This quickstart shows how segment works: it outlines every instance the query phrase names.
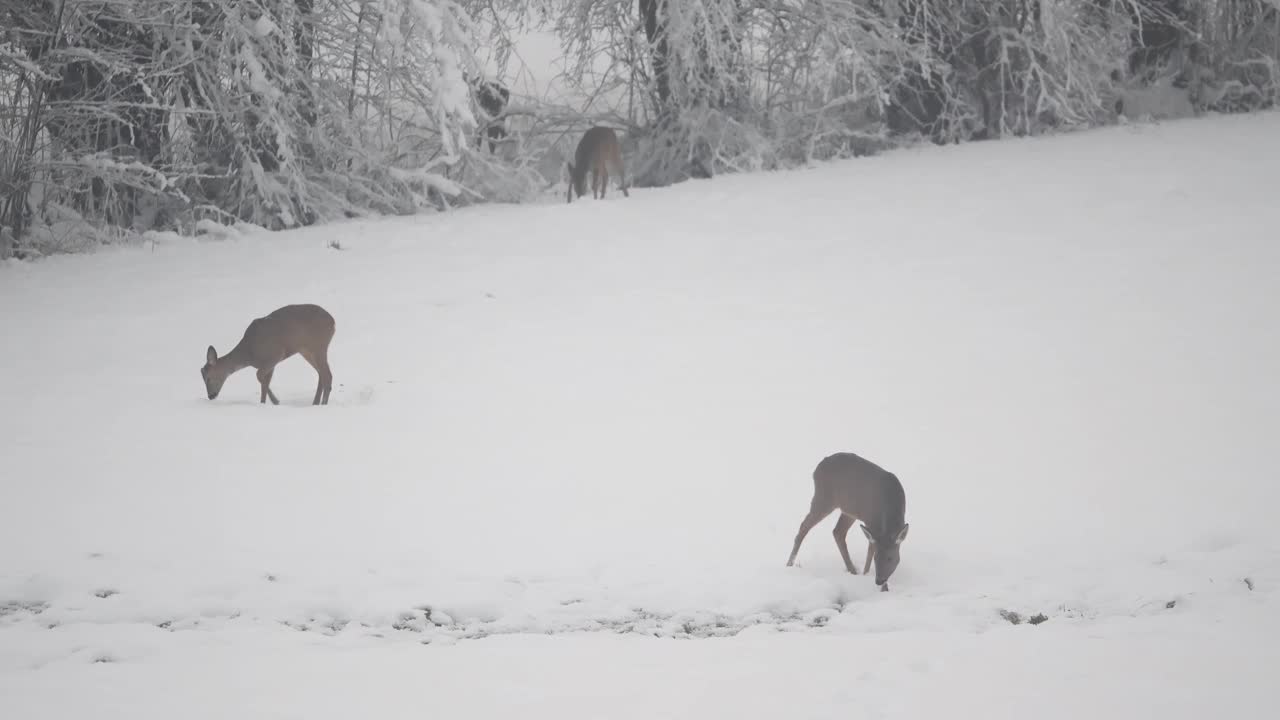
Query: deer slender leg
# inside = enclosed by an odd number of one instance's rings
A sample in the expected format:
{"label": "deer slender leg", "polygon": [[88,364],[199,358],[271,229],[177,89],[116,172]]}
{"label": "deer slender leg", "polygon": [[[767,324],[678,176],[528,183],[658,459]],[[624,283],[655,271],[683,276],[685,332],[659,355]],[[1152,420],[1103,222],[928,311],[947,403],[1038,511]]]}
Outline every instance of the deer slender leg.
{"label": "deer slender leg", "polygon": [[321,356],[312,363],[318,374],[318,382],[317,389],[313,405],[323,404],[327,406],[332,386],[332,374],[326,356]]}
{"label": "deer slender leg", "polygon": [[269,397],[273,405],[279,405],[278,400],[269,387],[270,382],[273,374],[273,368],[262,368],[257,371],[257,377],[261,385],[260,403],[265,403]]}
{"label": "deer slender leg", "polygon": [[625,171],[620,158],[619,158],[615,164],[615,174],[617,174],[619,186],[624,197],[629,197],[629,195],[625,178]]}
{"label": "deer slender leg", "polygon": [[313,401],[313,405],[327,404],[332,384],[332,374],[329,367],[326,356],[317,356],[308,350],[299,352],[303,357],[316,371],[318,375],[317,389]]}
{"label": "deer slender leg", "polygon": [[323,382],[324,391],[321,403],[327,406],[332,388],[333,375],[328,360],[328,349],[333,336],[331,334],[325,341],[318,358],[322,366],[321,368],[317,368],[321,376],[320,380]]}
{"label": "deer slender leg", "polygon": [[869,573],[871,568],[875,549],[875,543],[868,543],[868,547],[865,565],[863,572],[864,575]]}
{"label": "deer slender leg", "polygon": [[836,525],[833,530],[833,535],[836,544],[847,570],[852,574],[857,574],[855,567],[851,561],[847,544],[847,535],[855,522],[854,518],[846,514],[841,513]]}
{"label": "deer slender leg", "polygon": [[818,502],[814,502],[811,507],[810,511],[803,520],[795,538],[792,552],[786,566],[792,566],[795,560],[802,543],[809,531],[831,513],[835,509],[822,506]]}

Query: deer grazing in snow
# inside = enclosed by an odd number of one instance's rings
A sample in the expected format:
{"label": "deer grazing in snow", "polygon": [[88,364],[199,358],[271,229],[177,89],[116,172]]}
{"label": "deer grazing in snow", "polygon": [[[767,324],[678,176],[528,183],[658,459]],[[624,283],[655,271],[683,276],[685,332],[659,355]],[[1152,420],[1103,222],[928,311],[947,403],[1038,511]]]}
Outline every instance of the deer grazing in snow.
{"label": "deer grazing in snow", "polygon": [[328,348],[336,329],[335,319],[325,310],[314,303],[284,306],[263,317],[251,321],[239,343],[221,359],[213,346],[208,346],[205,365],[200,370],[210,401],[217,397],[227,377],[245,367],[255,367],[261,388],[260,403],[270,400],[273,405],[279,405],[278,400],[269,387],[275,366],[295,354],[300,354],[316,371],[319,377],[313,405],[327,404],[332,387],[332,374],[328,360]]}
{"label": "deer grazing in snow", "polygon": [[623,195],[629,197],[624,175],[624,168],[619,140],[613,129],[597,125],[588,130],[581,139],[576,149],[574,162],[567,164],[570,177],[570,181],[567,202],[572,202],[575,192],[579,198],[586,193],[586,177],[589,170],[592,175],[593,198],[604,198],[611,169],[616,174]]}
{"label": "deer grazing in snow", "polygon": [[813,471],[814,488],[810,510],[800,525],[787,566],[792,566],[807,533],[833,511],[840,510],[840,516],[833,530],[835,541],[848,572],[858,574],[849,555],[846,539],[848,532],[855,522],[862,521],[861,528],[869,543],[863,575],[869,573],[874,556],[876,572],[875,583],[884,591],[888,590],[887,581],[899,564],[901,544],[907,536],[909,526],[905,521],[905,493],[897,477],[879,466],[852,453],[837,453],[823,459]]}

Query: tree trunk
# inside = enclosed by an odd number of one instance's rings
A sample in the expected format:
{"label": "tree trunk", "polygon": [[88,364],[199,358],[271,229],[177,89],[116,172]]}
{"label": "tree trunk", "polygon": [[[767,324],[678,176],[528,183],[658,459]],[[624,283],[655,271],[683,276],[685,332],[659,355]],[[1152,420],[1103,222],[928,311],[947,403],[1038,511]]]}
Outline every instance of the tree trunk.
{"label": "tree trunk", "polygon": [[298,99],[300,116],[307,126],[314,128],[317,120],[317,112],[311,85],[313,81],[312,70],[314,62],[315,26],[314,0],[295,0],[299,17],[294,29],[294,42],[299,61]]}
{"label": "tree trunk", "polygon": [[661,118],[671,111],[671,89],[669,73],[669,62],[670,58],[666,27],[666,0],[638,0],[639,11],[643,20],[646,37],[648,41],[657,96],[658,114]]}

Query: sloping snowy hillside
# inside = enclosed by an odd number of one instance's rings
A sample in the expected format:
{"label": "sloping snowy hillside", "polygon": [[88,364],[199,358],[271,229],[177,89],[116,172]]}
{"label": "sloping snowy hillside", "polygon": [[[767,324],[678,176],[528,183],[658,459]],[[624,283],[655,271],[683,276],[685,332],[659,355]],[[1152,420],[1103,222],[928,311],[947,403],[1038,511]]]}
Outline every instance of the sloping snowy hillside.
{"label": "sloping snowy hillside", "polygon": [[[1280,658],[1280,484],[1275,451],[1280,425],[1280,113],[893,153],[804,171],[727,177],[595,201],[500,207],[200,242],[172,238],[151,246],[0,266],[0,715],[15,720],[86,718],[666,718],[1265,717],[1274,705],[1270,682]],[[821,457],[855,451],[897,473],[906,489],[911,532],[889,594],[843,571],[826,521],[807,538],[797,569],[783,567]],[[282,405],[260,405],[252,369],[231,377],[217,401],[206,400],[199,373],[207,344],[228,352],[252,318],[298,301],[320,303],[336,317],[331,404],[311,407],[316,374],[298,357],[279,366],[272,386]]]}

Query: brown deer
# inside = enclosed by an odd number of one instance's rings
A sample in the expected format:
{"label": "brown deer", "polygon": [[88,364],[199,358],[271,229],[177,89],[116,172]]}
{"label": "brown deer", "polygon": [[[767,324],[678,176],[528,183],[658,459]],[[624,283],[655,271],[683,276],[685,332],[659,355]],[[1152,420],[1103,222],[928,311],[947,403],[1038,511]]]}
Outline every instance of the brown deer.
{"label": "brown deer", "polygon": [[613,129],[597,125],[588,130],[581,139],[576,149],[574,162],[567,164],[570,177],[570,184],[566,202],[572,202],[575,191],[578,198],[586,193],[586,176],[589,170],[592,175],[593,198],[604,198],[607,187],[610,168],[616,173],[623,196],[629,197],[624,175],[624,168],[619,140]]}
{"label": "brown deer", "polygon": [[213,345],[208,347],[205,365],[200,369],[210,401],[217,397],[227,377],[245,367],[255,367],[261,388],[260,403],[270,400],[273,405],[278,405],[279,401],[269,387],[275,365],[295,354],[300,354],[318,373],[319,378],[313,405],[328,403],[332,385],[332,374],[328,360],[328,349],[336,328],[335,320],[325,309],[313,304],[287,305],[250,322],[240,342],[227,354],[219,358]]}
{"label": "brown deer", "polygon": [[847,533],[856,521],[863,521],[861,528],[869,543],[863,575],[869,573],[874,555],[876,571],[875,583],[884,591],[888,590],[887,581],[900,563],[900,546],[907,536],[909,526],[905,521],[905,493],[897,477],[879,466],[852,453],[837,453],[823,459],[814,470],[813,476],[815,488],[810,510],[800,525],[787,566],[793,565],[803,540],[810,530],[835,510],[841,513],[833,531],[835,542],[848,571],[857,575],[846,544]]}

